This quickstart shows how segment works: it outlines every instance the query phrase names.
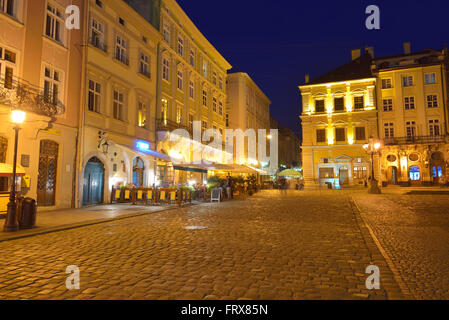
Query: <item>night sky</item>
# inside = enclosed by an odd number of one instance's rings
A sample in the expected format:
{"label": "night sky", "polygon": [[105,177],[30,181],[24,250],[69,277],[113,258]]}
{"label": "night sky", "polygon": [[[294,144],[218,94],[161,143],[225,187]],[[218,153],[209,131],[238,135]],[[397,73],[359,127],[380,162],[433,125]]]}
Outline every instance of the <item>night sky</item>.
{"label": "night sky", "polygon": [[[219,1],[215,0],[178,0],[178,2],[203,34],[234,67],[231,72],[247,72],[271,100],[271,115],[278,120],[280,124],[290,128],[301,137],[300,121],[301,105],[298,85],[304,84],[304,74],[309,73],[312,79],[350,61],[350,50],[373,45],[375,57],[393,55],[402,53],[402,42],[412,42],[412,51],[418,51],[427,48],[439,49],[448,44],[449,26],[449,2],[440,0],[412,1],[395,0],[383,1],[308,1],[290,0],[286,1],[260,0]],[[381,18],[381,30],[366,30],[365,21],[368,16],[365,12],[367,5],[379,5]]]}

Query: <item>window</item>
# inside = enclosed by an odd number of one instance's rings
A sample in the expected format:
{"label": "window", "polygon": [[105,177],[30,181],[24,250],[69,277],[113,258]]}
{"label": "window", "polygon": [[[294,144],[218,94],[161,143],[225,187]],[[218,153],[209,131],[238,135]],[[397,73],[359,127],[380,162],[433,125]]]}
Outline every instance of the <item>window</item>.
{"label": "window", "polygon": [[334,178],[334,168],[319,168],[319,175],[320,179],[330,179]]}
{"label": "window", "polygon": [[163,29],[163,36],[165,41],[169,44],[170,44],[170,26],[168,24],[164,24]]}
{"label": "window", "polygon": [[354,97],[354,108],[357,109],[364,109],[364,97],[362,96],[356,96],[358,97]]}
{"label": "window", "polygon": [[436,120],[429,120],[429,135],[432,136],[438,136],[440,135],[440,131],[439,120],[435,119]]}
{"label": "window", "polygon": [[144,171],[145,173],[144,161],[139,157],[138,157],[133,160],[133,184],[137,187],[143,187],[144,181]]}
{"label": "window", "polygon": [[226,127],[229,127],[229,114],[226,114]]}
{"label": "window", "polygon": [[436,95],[428,95],[427,98],[427,107],[430,108],[437,108],[438,106],[438,100]]}
{"label": "window", "polygon": [[326,142],[326,130],[324,129],[317,129],[316,131],[316,135],[317,143],[322,143]]}
{"label": "window", "polygon": [[337,128],[335,129],[335,133],[336,141],[339,142],[345,142],[346,140],[346,135],[345,128]]}
{"label": "window", "polygon": [[213,102],[212,104],[214,113],[215,112],[217,112],[217,98],[215,97],[213,97]]}
{"label": "window", "polygon": [[436,74],[434,73],[426,73],[425,76],[425,84],[435,84],[436,82]]}
{"label": "window", "polygon": [[221,100],[219,100],[219,105],[218,112],[221,117],[223,114],[223,101]]}
{"label": "window", "polygon": [[143,53],[140,54],[139,69],[139,73],[148,77],[150,77],[151,76],[150,71],[150,57],[147,55]]}
{"label": "window", "polygon": [[207,62],[204,61],[203,64],[202,70],[203,76],[207,78],[208,76],[208,69]]}
{"label": "window", "polygon": [[383,79],[382,80],[382,89],[388,89],[392,88],[392,79],[390,78],[385,78]]}
{"label": "window", "polygon": [[214,71],[212,75],[212,83],[215,85],[217,85],[217,73]]}
{"label": "window", "polygon": [[105,29],[104,24],[100,22],[94,18],[92,18],[91,27],[91,44],[96,47],[104,51],[106,51],[105,40]]}
{"label": "window", "polygon": [[119,18],[118,20],[121,25],[125,26],[125,24],[126,24],[124,19],[120,17]]}
{"label": "window", "polygon": [[182,122],[182,111],[181,106],[177,105],[176,110],[176,123],[179,124]]}
{"label": "window", "polygon": [[383,107],[383,111],[386,112],[393,111],[393,100],[391,99],[383,99],[382,101]]}
{"label": "window", "polygon": [[384,123],[384,128],[385,138],[394,138],[394,123],[390,123],[392,122],[388,123]]}
{"label": "window", "polygon": [[344,99],[345,98],[341,97],[339,98],[335,98],[334,101],[334,110],[337,111],[344,111],[345,108]]}
{"label": "window", "polygon": [[204,88],[202,91],[202,105],[207,107],[207,92]]}
{"label": "window", "polygon": [[182,91],[183,91],[183,73],[182,69],[178,68],[177,75],[177,88]]}
{"label": "window", "polygon": [[195,67],[195,53],[193,49],[190,50],[189,62],[191,66]]}
{"label": "window", "polygon": [[183,56],[184,50],[184,40],[182,38],[178,38],[178,40],[177,51],[179,55]]}
{"label": "window", "polygon": [[356,135],[355,135],[356,137],[356,141],[362,141],[366,140],[366,136],[365,131],[366,133],[365,127],[356,127],[356,132],[355,130]]}
{"label": "window", "polygon": [[164,125],[167,125],[167,120],[168,114],[167,116],[168,110],[168,101],[166,99],[162,99],[161,106],[161,120],[163,121]]}
{"label": "window", "polygon": [[100,113],[101,99],[101,84],[92,80],[89,80],[88,104],[88,106],[89,111]]}
{"label": "window", "polygon": [[45,67],[44,72],[44,98],[47,103],[51,103],[55,105],[57,105],[59,101],[59,94],[61,82],[62,76],[61,78],[61,73],[49,67]]}
{"label": "window", "polygon": [[412,166],[409,168],[409,172],[410,180],[415,181],[419,181],[420,179],[420,168],[417,166]]}
{"label": "window", "polygon": [[355,166],[354,169],[354,179],[360,179],[362,180],[368,177],[368,169],[367,167],[359,166]]}
{"label": "window", "polygon": [[103,6],[103,5],[101,1],[100,0],[96,0],[96,5],[100,7],[101,9]]}
{"label": "window", "polygon": [[114,90],[113,95],[113,118],[119,120],[123,121],[124,119],[124,95],[123,93],[116,90]]}
{"label": "window", "polygon": [[415,98],[413,97],[406,97],[405,96],[404,101],[405,110],[414,110],[415,108]]}
{"label": "window", "polygon": [[139,100],[138,107],[138,121],[137,125],[142,128],[146,128],[147,126],[147,105],[144,103],[140,101]]}
{"label": "window", "polygon": [[16,1],[18,0],[0,0],[0,11],[9,15],[15,17],[15,13],[16,7],[15,9]]}
{"label": "window", "polygon": [[14,78],[14,74],[16,66],[15,64],[16,62],[16,54],[10,50],[4,49],[0,46],[0,62],[1,62],[3,58],[3,63],[0,63],[0,79],[4,78],[4,82],[3,86],[7,89],[12,89],[13,87]]}
{"label": "window", "polygon": [[190,98],[194,99],[194,82],[195,81],[191,80],[189,82],[189,94]]}
{"label": "window", "polygon": [[411,76],[403,76],[402,79],[403,87],[408,87],[413,86],[413,77]]}
{"label": "window", "polygon": [[194,116],[191,114],[189,114],[189,128],[191,132],[193,132],[193,128]]}
{"label": "window", "polygon": [[0,163],[5,163],[6,161],[6,156],[8,144],[8,140],[5,138],[0,136]]}
{"label": "window", "polygon": [[324,100],[316,100],[315,103],[315,112],[317,113],[321,113],[325,111],[324,104]]}
{"label": "window", "polygon": [[416,122],[414,121],[410,121],[406,122],[406,135],[408,139],[410,139],[416,136]]}
{"label": "window", "polygon": [[219,76],[218,81],[218,86],[220,90],[223,90],[223,80],[222,76]]}
{"label": "window", "polygon": [[47,36],[56,41],[62,43],[63,41],[63,27],[65,23],[64,17],[61,11],[49,2],[47,6],[46,25],[46,36]]}
{"label": "window", "polygon": [[127,65],[129,64],[129,61],[127,55],[127,41],[120,36],[117,35],[116,38],[115,55],[115,59]]}
{"label": "window", "polygon": [[162,68],[162,76],[164,80],[169,81],[169,77],[170,63],[168,59],[164,57],[163,59]]}

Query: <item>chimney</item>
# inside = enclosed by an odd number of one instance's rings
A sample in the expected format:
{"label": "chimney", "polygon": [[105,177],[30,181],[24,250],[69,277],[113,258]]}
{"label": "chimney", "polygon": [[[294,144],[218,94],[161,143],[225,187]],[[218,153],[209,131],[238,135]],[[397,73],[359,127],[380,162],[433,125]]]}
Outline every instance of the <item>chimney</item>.
{"label": "chimney", "polygon": [[406,42],[403,44],[404,54],[408,55],[411,54],[411,44],[410,42]]}
{"label": "chimney", "polygon": [[366,46],[365,49],[365,54],[368,54],[372,57],[370,58],[374,58],[374,47],[372,47]]}
{"label": "chimney", "polygon": [[355,49],[351,51],[352,59],[352,60],[356,60],[356,59],[360,58],[361,54],[361,49]]}
{"label": "chimney", "polygon": [[309,74],[306,74],[305,77],[305,84],[308,84],[310,82],[310,78]]}

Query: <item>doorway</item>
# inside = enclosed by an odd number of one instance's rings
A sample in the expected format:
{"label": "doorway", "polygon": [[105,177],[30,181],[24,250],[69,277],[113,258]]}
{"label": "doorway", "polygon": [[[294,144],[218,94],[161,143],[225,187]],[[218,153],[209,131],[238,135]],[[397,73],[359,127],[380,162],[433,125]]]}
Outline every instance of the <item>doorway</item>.
{"label": "doorway", "polygon": [[395,185],[399,184],[398,183],[398,168],[395,166],[391,166],[388,168],[387,177],[388,184]]}
{"label": "doorway", "polygon": [[59,146],[56,142],[49,140],[43,140],[40,142],[39,165],[38,171],[37,192],[37,202],[39,206],[55,206],[55,196],[57,181],[57,170],[58,154]]}
{"label": "doorway", "polygon": [[444,155],[440,152],[436,152],[432,154],[431,159],[431,169],[432,181],[434,185],[437,185],[445,181],[443,181],[446,174],[446,167],[444,159]]}
{"label": "doorway", "polygon": [[339,180],[340,186],[348,185],[349,183],[349,171],[347,167],[341,167],[339,171]]}
{"label": "doorway", "polygon": [[86,165],[84,177],[83,200],[83,205],[92,205],[99,204],[103,203],[104,181],[104,175],[105,171],[103,163],[96,157],[92,157]]}

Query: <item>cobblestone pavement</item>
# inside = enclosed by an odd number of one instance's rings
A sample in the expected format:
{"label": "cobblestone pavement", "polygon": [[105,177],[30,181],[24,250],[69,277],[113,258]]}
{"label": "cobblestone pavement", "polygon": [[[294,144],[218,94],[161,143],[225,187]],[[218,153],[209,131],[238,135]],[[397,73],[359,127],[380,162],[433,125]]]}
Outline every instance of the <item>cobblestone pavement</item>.
{"label": "cobblestone pavement", "polygon": [[405,284],[416,299],[449,299],[449,197],[445,195],[369,195],[355,194],[354,198],[361,211],[361,215],[371,228],[398,271]]}
{"label": "cobblestone pavement", "polygon": [[[402,294],[386,262],[360,222],[348,197],[343,192],[293,192],[283,197],[276,191],[265,191],[246,200],[202,205],[164,212],[156,212],[145,216],[15,240],[0,243],[0,299],[296,299],[402,299]],[[366,266],[377,265],[381,272],[381,289],[369,291],[365,288]],[[68,275],[64,272],[69,265],[78,265],[81,277],[81,289],[68,291],[64,285]]]}

